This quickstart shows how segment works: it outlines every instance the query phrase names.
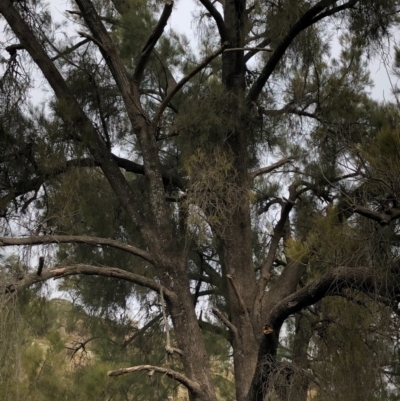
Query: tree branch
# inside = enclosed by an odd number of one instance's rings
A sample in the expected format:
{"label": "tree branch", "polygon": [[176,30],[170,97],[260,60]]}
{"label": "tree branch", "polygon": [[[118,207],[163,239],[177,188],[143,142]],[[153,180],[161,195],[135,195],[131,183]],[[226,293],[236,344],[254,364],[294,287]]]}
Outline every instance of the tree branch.
{"label": "tree branch", "polygon": [[192,78],[199,72],[204,68],[215,58],[223,52],[227,48],[228,44],[227,42],[222,45],[222,47],[208,57],[178,82],[171,92],[169,92],[160,105],[157,111],[153,120],[153,125],[156,127],[164,111],[167,107],[170,101],[183,86]]}
{"label": "tree branch", "polygon": [[221,15],[211,2],[210,0],[200,0],[201,4],[202,3],[209,13],[212,16],[216,23],[221,40],[221,44],[227,41],[228,39],[228,35],[226,27],[222,16]]}
{"label": "tree branch", "polygon": [[282,208],[281,213],[280,219],[274,228],[274,231],[268,253],[261,267],[261,275],[259,281],[259,296],[262,297],[265,292],[265,285],[269,282],[273,265],[276,258],[276,252],[278,248],[280,240],[284,236],[285,230],[285,226],[290,213],[295,203],[297,195],[296,190],[296,184],[292,184],[289,188],[289,198],[284,204]]}
{"label": "tree branch", "polygon": [[381,213],[370,210],[364,207],[355,204],[352,208],[354,212],[373,220],[377,222],[382,225],[388,225],[392,221],[396,220],[400,218],[400,209],[396,208],[391,208],[386,210],[385,213]]}
{"label": "tree branch", "polygon": [[[169,210],[166,202],[159,155],[159,151],[153,129],[140,101],[140,93],[139,82],[131,79],[117,50],[102,22],[91,0],[75,0],[92,34],[103,45],[99,49],[105,60],[116,82],[123,100],[127,114],[142,151],[145,175],[148,180],[147,192],[152,195],[148,197],[150,205],[147,215],[139,214],[140,207],[136,204],[134,208],[134,214],[142,230],[142,234],[150,248],[161,246],[158,240],[162,236],[169,239],[168,249],[176,245],[172,232],[171,222],[168,216]],[[151,41],[148,48],[153,48],[155,42]],[[172,3],[167,2],[166,8],[172,7]],[[131,204],[137,203],[132,199]],[[168,247],[164,242],[163,247]],[[161,255],[157,252],[161,259]]]}
{"label": "tree branch", "polygon": [[[19,292],[29,287],[34,284],[52,279],[57,279],[75,275],[91,275],[100,276],[124,280],[150,289],[158,293],[161,291],[162,286],[154,280],[148,278],[119,268],[109,267],[103,267],[81,264],[69,266],[57,266],[50,269],[43,270],[40,277],[35,273],[25,275],[22,279],[4,286],[2,292],[5,293],[12,293]],[[175,293],[163,287],[163,292],[166,298],[173,301],[176,301],[177,297]]]}
{"label": "tree branch", "polygon": [[250,172],[249,175],[250,180],[251,180],[260,175],[269,173],[293,160],[293,159],[294,158],[290,157],[288,158],[282,159],[275,163],[269,166],[261,168],[257,170]]}
{"label": "tree branch", "polygon": [[58,53],[56,57],[51,58],[51,61],[54,61],[58,59],[59,58],[64,57],[77,49],[87,43],[89,43],[90,39],[87,38],[70,47],[68,47],[64,50]]}
{"label": "tree branch", "polygon": [[[38,176],[31,179],[13,183],[12,187],[9,188],[11,195],[10,200],[15,199],[17,197],[32,191],[38,191],[40,188],[46,181],[56,177],[68,171],[73,168],[100,167],[100,163],[91,158],[81,158],[67,161],[65,165],[58,167],[51,171],[42,172],[39,170],[34,173]],[[124,169],[125,171],[137,174],[144,175],[145,173],[143,165],[137,163],[121,157],[111,154],[112,157],[119,167]],[[172,185],[183,190],[186,188],[186,181],[177,175],[171,172],[163,171],[162,174],[162,178],[164,185]]]}
{"label": "tree branch", "polygon": [[[261,50],[257,50],[259,49],[263,49],[271,43],[271,38],[266,38],[260,42],[257,46],[257,47],[250,51],[244,55],[244,62],[246,63],[255,55]],[[274,51],[271,49],[269,49],[269,51]]]}
{"label": "tree branch", "polygon": [[294,25],[290,28],[288,32],[282,40],[276,47],[270,58],[264,67],[260,75],[251,88],[246,99],[248,103],[256,101],[269,78],[284,55],[287,49],[296,37],[304,30],[324,18],[354,6],[359,0],[353,0],[340,6],[322,13],[323,10],[335,4],[338,0],[321,0],[302,15]]}
{"label": "tree branch", "polygon": [[218,310],[216,308],[212,308],[212,312],[229,330],[234,336],[237,336],[238,332],[237,333],[237,329],[233,323],[227,318]]}
{"label": "tree branch", "polygon": [[134,72],[133,76],[133,80],[138,83],[142,81],[143,73],[149,59],[151,53],[162,34],[170,16],[172,12],[173,2],[172,0],[166,0],[163,11],[157,24],[143,49],[137,65]]}
{"label": "tree branch", "polygon": [[167,368],[151,365],[141,365],[137,366],[110,371],[106,374],[109,376],[117,376],[125,374],[130,373],[141,371],[148,371],[150,375],[154,373],[154,372],[163,374],[178,382],[182,384],[192,393],[197,394],[201,392],[201,388],[199,383],[191,380],[181,373]]}
{"label": "tree branch", "polygon": [[232,341],[232,332],[223,328],[219,326],[214,325],[209,322],[200,319],[198,322],[199,326],[202,330],[210,332],[220,336],[226,339],[227,341],[231,343]]}
{"label": "tree branch", "polygon": [[243,47],[241,48],[229,48],[224,51],[225,52],[242,51],[254,51],[261,52],[259,51],[268,52],[273,52],[273,50],[268,48],[260,47]]}
{"label": "tree branch", "polygon": [[133,334],[127,339],[124,342],[121,346],[121,349],[125,349],[133,340],[141,335],[146,331],[152,326],[159,321],[162,316],[163,318],[163,313],[160,313],[148,322],[140,329]]}
{"label": "tree branch", "polygon": [[274,326],[274,323],[281,323],[290,315],[299,312],[306,307],[314,304],[326,296],[340,295],[345,288],[350,288],[359,290],[368,293],[375,293],[379,295],[391,298],[398,297],[399,293],[400,278],[399,274],[394,274],[386,271],[378,272],[368,267],[340,267],[327,272],[320,278],[312,282],[296,292],[286,297],[273,307],[268,315],[267,324]]}
{"label": "tree branch", "polygon": [[154,262],[150,253],[134,246],[124,243],[120,241],[107,238],[85,236],[63,235],[44,235],[42,236],[35,236],[15,238],[0,237],[0,246],[9,246],[32,245],[54,244],[69,243],[82,243],[97,246],[109,246],[124,251],[141,258],[153,264]]}

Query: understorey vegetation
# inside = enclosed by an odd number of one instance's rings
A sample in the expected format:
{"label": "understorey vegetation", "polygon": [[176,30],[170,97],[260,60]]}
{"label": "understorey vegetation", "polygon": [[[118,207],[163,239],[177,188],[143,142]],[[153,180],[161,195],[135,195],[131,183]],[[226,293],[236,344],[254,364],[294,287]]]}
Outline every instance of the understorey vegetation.
{"label": "understorey vegetation", "polygon": [[[42,0],[1,0],[0,109],[0,388],[5,400],[164,400],[171,397],[201,401],[399,400],[400,208],[400,118],[394,78],[392,82],[393,95],[379,102],[371,96],[370,62],[381,59],[393,79],[400,68],[400,53],[394,42],[399,21],[399,0],[197,0],[194,13],[185,12],[186,1],[158,0],[73,0],[50,5]],[[174,28],[171,19],[178,11],[182,19],[193,20],[194,40]],[[67,364],[90,351],[91,359],[79,366],[66,368],[57,375],[56,364]],[[69,304],[48,299],[67,296]]]}

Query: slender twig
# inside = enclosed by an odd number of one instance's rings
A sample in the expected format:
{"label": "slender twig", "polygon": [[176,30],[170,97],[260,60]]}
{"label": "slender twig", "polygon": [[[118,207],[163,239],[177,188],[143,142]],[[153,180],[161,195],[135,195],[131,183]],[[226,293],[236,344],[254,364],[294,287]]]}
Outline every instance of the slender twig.
{"label": "slender twig", "polygon": [[140,329],[138,330],[127,339],[124,342],[121,346],[121,349],[125,349],[133,340],[141,335],[157,322],[163,315],[162,313],[161,313],[157,315],[147,323]]}
{"label": "slender twig", "polygon": [[273,49],[260,47],[244,47],[240,48],[230,48],[225,50],[224,52],[242,51],[260,51],[269,52],[273,52]]}
{"label": "slender twig", "polygon": [[64,50],[58,53],[56,57],[51,58],[51,61],[55,61],[59,58],[64,57],[77,49],[85,44],[90,42],[90,39],[87,38],[70,47],[68,47]]}

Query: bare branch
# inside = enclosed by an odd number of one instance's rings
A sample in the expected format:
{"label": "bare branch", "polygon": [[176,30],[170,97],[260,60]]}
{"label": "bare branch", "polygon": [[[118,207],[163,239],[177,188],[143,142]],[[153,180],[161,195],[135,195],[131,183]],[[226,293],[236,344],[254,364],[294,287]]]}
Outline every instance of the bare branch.
{"label": "bare branch", "polygon": [[163,319],[166,335],[166,343],[165,348],[168,353],[169,353],[172,347],[171,348],[171,343],[169,329],[168,319],[167,317],[165,303],[163,293],[163,289],[161,286],[160,297],[161,304],[162,310]]}
{"label": "bare branch", "polygon": [[[159,293],[161,290],[162,286],[154,280],[119,268],[109,267],[103,267],[81,264],[69,266],[57,266],[50,269],[43,270],[41,276],[39,276],[35,273],[25,275],[25,277],[13,283],[7,284],[1,291],[4,293],[12,293],[19,292],[37,283],[46,281],[50,279],[57,279],[75,275],[91,275],[100,276],[124,280],[136,284],[143,286]],[[168,289],[163,288],[164,295],[169,299],[175,301],[176,299],[176,294]]]}
{"label": "bare branch", "polygon": [[297,195],[296,190],[296,184],[292,184],[289,188],[289,198],[284,204],[282,208],[281,213],[280,219],[274,228],[274,232],[267,256],[263,263],[261,267],[261,276],[259,282],[259,294],[261,297],[264,293],[266,284],[269,282],[273,265],[276,258],[276,252],[278,248],[280,240],[284,236],[286,223],[289,217],[289,215],[295,203]]}
{"label": "bare branch", "polygon": [[167,368],[151,365],[140,365],[137,366],[110,371],[106,374],[109,376],[117,376],[125,374],[130,373],[141,371],[148,371],[150,375],[154,373],[154,372],[163,374],[184,385],[190,392],[196,394],[201,392],[201,388],[199,383],[191,380],[181,373]]}
{"label": "bare branch", "polygon": [[139,60],[134,72],[133,77],[134,81],[138,83],[142,80],[144,70],[146,66],[149,59],[151,53],[162,34],[170,16],[172,12],[173,2],[172,0],[166,0],[163,11],[157,24],[143,49]]}
{"label": "bare branch", "polygon": [[88,34],[82,31],[77,31],[78,34],[83,37],[90,41],[94,42],[96,45],[104,51],[105,49],[100,41],[99,41],[91,35]]}
{"label": "bare branch", "polygon": [[139,257],[151,263],[154,263],[150,253],[134,246],[124,243],[120,241],[107,238],[85,236],[63,235],[45,235],[43,236],[35,236],[14,238],[0,237],[0,246],[36,245],[70,243],[83,243],[96,246],[109,246],[129,253]]}
{"label": "bare branch", "polygon": [[370,210],[364,207],[355,204],[352,208],[354,212],[373,220],[377,222],[382,225],[388,225],[391,221],[396,220],[400,218],[400,209],[396,208],[390,208],[385,211],[385,213],[381,213]]}
{"label": "bare branch", "polygon": [[[256,50],[259,49],[263,49],[271,43],[271,38],[267,37],[269,38],[266,38],[259,43],[256,48],[255,48],[244,55],[244,62],[247,63],[253,56],[257,54],[260,50]],[[273,51],[272,48],[271,50]]]}
{"label": "bare branch", "polygon": [[269,52],[273,52],[273,50],[268,48],[260,47],[243,47],[241,48],[230,48],[225,50],[224,52],[241,51],[254,51],[261,52],[259,51]]}
{"label": "bare branch", "polygon": [[211,308],[213,309],[211,310],[214,315],[218,317],[218,318],[232,333],[235,337],[237,334],[237,329],[233,324],[233,323],[229,321],[229,319],[224,316],[220,311],[215,308]]}
{"label": "bare branch", "polygon": [[282,159],[275,163],[269,166],[265,167],[259,169],[249,173],[249,176],[250,180],[251,180],[260,175],[269,173],[293,160],[293,159],[294,158],[290,157],[288,158]]}
{"label": "bare branch", "polygon": [[24,48],[25,47],[21,44],[15,44],[13,45],[7,46],[5,49],[10,55],[12,57],[16,55],[17,50],[23,50]]}
{"label": "bare branch", "polygon": [[208,57],[178,82],[171,92],[169,92],[160,105],[157,111],[153,120],[153,124],[155,127],[158,123],[164,111],[167,107],[170,101],[183,86],[192,78],[199,72],[204,68],[215,58],[219,55],[226,49],[229,44],[225,42],[222,47]]}
{"label": "bare branch", "polygon": [[51,61],[54,61],[71,53],[80,47],[87,43],[89,43],[90,39],[86,39],[88,38],[85,39],[70,47],[68,47],[64,50],[58,53],[58,55],[52,58],[51,57]]}
{"label": "bare branch", "polygon": [[161,313],[157,315],[147,323],[140,329],[133,334],[128,338],[127,338],[121,346],[121,349],[125,349],[133,340],[141,335],[157,322],[158,322],[163,315],[162,313]]}
{"label": "bare branch", "polygon": [[217,25],[218,31],[220,35],[221,40],[222,44],[228,40],[228,35],[226,27],[223,18],[216,8],[214,6],[210,0],[200,0],[200,1],[204,6],[215,21]]}
{"label": "bare branch", "polygon": [[226,276],[229,280],[233,288],[235,294],[238,300],[240,306],[249,322],[251,322],[251,319],[247,308],[240,293],[235,281],[232,275],[228,274],[226,274]]}
{"label": "bare branch", "polygon": [[400,278],[399,274],[392,274],[387,271],[377,271],[370,267],[341,267],[330,270],[318,279],[312,282],[296,292],[288,296],[275,305],[268,315],[268,320],[267,324],[274,326],[274,322],[283,322],[288,316],[298,312],[306,307],[314,304],[326,296],[341,295],[344,288],[353,288],[368,293],[373,293],[382,296],[394,299],[398,298],[400,290]]}

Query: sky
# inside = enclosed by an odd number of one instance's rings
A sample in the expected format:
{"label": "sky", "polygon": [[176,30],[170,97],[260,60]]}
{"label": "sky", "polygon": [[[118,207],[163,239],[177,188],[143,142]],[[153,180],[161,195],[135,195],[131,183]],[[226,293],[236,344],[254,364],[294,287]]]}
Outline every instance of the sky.
{"label": "sky", "polygon": [[[198,40],[197,25],[194,15],[195,10],[199,8],[195,0],[175,0],[174,4],[174,8],[166,29],[172,29],[185,34],[188,38],[191,44],[196,45]],[[392,84],[387,76],[391,69],[391,62],[390,55],[386,57],[387,61],[385,66],[381,59],[384,58],[377,55],[371,62],[370,66],[371,76],[374,82],[374,86],[371,90],[371,94],[376,100],[393,101],[394,99],[391,88],[396,85],[397,79],[392,76]],[[70,0],[50,0],[49,2],[53,15],[58,19],[65,19],[63,14],[67,9],[71,9]],[[341,50],[337,40],[334,40],[332,47],[332,56],[337,56]]]}

